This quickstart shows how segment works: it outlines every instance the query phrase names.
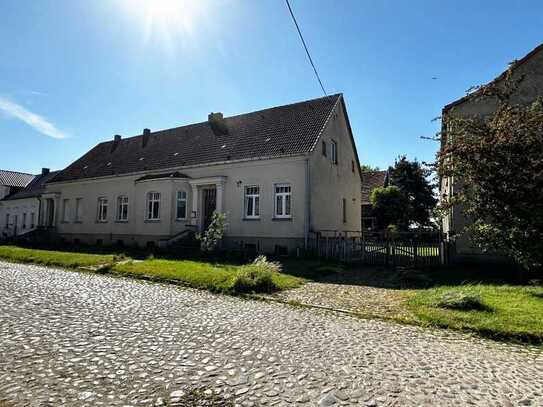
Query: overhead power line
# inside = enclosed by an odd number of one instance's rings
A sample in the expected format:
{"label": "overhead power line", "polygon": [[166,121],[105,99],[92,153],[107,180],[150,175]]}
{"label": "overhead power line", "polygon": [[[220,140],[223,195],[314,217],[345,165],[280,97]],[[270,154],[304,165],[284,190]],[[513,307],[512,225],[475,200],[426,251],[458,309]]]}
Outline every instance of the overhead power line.
{"label": "overhead power line", "polygon": [[310,63],[314,71],[315,75],[324,94],[325,95],[327,95],[326,91],[321,80],[316,67],[313,61],[307,46],[303,37],[302,33],[295,17],[293,11],[289,2],[289,0],[285,0],[291,16],[297,30],[302,43],[305,50]]}

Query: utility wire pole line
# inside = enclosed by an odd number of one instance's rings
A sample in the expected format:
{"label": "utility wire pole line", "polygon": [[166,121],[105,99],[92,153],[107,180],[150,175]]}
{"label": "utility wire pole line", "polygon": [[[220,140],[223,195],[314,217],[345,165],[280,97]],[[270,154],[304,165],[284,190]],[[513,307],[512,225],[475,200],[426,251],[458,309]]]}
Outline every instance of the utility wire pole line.
{"label": "utility wire pole line", "polygon": [[294,23],[298,32],[300,38],[306,53],[310,63],[314,71],[316,77],[323,92],[326,97],[327,93],[324,87],[317,70],[304,39],[299,26],[295,17],[293,11],[289,2],[289,0],[285,0],[291,16]]}

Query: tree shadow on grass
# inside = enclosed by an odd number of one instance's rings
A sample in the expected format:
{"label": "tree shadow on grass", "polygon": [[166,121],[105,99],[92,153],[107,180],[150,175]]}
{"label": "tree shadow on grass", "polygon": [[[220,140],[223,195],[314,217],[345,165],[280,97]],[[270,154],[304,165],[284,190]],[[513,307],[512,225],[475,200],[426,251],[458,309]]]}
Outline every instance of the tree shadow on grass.
{"label": "tree shadow on grass", "polygon": [[[377,288],[400,289],[420,289],[443,286],[458,286],[479,284],[494,285],[531,285],[534,276],[523,273],[516,269],[508,267],[473,265],[419,269],[409,268],[388,268],[381,266],[374,266],[357,264],[345,265],[315,261],[301,261],[297,266],[293,267],[291,273],[321,283],[368,286]],[[310,269],[301,272],[304,267]],[[287,272],[292,268],[286,268]]]}

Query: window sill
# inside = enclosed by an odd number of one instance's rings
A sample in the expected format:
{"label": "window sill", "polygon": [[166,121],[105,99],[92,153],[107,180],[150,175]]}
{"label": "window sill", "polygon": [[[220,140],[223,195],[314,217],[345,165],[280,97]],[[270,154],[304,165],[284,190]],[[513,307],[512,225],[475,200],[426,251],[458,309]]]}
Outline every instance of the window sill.
{"label": "window sill", "polygon": [[115,223],[125,224],[129,222],[128,220],[115,220]]}
{"label": "window sill", "polygon": [[178,222],[186,222],[189,220],[186,218],[176,218],[175,221]]}
{"label": "window sill", "polygon": [[292,217],[287,217],[289,218],[285,217],[284,218],[282,217],[276,217],[272,218],[272,221],[292,221]]}
{"label": "window sill", "polygon": [[104,224],[109,222],[106,220],[98,220],[94,222],[98,224]]}
{"label": "window sill", "polygon": [[72,223],[77,224],[81,224],[84,222],[80,220],[77,220]]}
{"label": "window sill", "polygon": [[259,217],[245,217],[241,219],[244,221],[259,221],[262,219]]}
{"label": "window sill", "polygon": [[63,224],[67,224],[71,222],[67,221],[62,221],[59,223]]}
{"label": "window sill", "polygon": [[146,223],[160,223],[160,219],[147,219],[143,222]]}

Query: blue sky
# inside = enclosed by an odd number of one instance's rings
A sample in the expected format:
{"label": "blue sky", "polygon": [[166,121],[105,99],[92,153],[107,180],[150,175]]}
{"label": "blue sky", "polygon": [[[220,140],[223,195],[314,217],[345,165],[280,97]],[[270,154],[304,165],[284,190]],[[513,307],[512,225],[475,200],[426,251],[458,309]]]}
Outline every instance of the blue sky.
{"label": "blue sky", "polygon": [[[4,0],[0,2],[0,159],[0,168],[37,173],[41,167],[63,168],[100,141],[111,139],[115,133],[125,136],[140,134],[144,126],[156,130],[205,120],[211,110],[230,115],[322,96],[283,0],[208,0],[188,1],[162,0],[163,7],[150,10],[146,0]],[[543,41],[543,1],[523,0],[521,8],[508,1],[357,0],[353,1],[290,0],[328,93],[344,92],[361,162],[386,168],[400,153],[421,160],[432,160],[437,143],[419,139],[437,132],[438,125],[432,121],[446,104],[462,96],[468,87],[488,81],[505,69],[508,62],[521,57]]]}

